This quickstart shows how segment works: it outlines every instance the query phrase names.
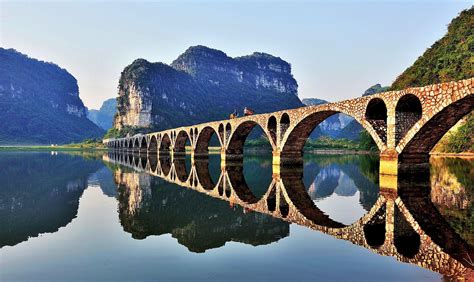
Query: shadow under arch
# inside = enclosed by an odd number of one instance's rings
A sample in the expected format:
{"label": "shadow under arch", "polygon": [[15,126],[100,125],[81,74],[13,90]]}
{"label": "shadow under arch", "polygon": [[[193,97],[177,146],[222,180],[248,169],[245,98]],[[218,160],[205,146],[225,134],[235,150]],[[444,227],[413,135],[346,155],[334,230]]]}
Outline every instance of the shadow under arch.
{"label": "shadow under arch", "polygon": [[367,121],[371,124],[375,131],[382,141],[383,143],[387,143],[387,108],[385,103],[382,99],[378,98],[372,98],[369,102],[366,108],[365,117]]}
{"label": "shadow under arch", "polygon": [[462,118],[474,110],[474,95],[469,95],[451,104],[436,114],[419,129],[405,146],[400,153],[399,162],[404,160],[407,155],[420,154],[428,154],[446,133],[450,129]]}
{"label": "shadow under arch", "polygon": [[406,94],[399,99],[396,106],[395,111],[396,128],[395,135],[395,141],[397,145],[399,142],[413,126],[422,116],[422,107],[421,103],[419,99],[416,95],[410,94]]}

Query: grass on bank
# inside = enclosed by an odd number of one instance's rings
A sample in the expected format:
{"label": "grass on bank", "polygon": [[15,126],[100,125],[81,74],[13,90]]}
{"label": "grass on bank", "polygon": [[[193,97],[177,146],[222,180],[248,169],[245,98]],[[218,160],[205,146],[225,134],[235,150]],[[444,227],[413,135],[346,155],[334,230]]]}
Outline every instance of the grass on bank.
{"label": "grass on bank", "polygon": [[25,150],[34,151],[40,150],[51,151],[66,151],[89,150],[107,150],[107,149],[102,142],[102,139],[99,138],[95,139],[87,139],[79,143],[75,143],[60,145],[28,145],[6,146],[0,146],[0,151],[27,151]]}

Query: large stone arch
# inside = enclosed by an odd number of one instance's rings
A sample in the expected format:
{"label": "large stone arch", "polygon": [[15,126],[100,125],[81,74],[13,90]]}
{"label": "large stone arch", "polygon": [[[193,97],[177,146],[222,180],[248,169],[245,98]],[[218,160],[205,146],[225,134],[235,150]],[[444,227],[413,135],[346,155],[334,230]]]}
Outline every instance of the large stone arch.
{"label": "large stone arch", "polygon": [[160,144],[160,152],[169,152],[171,147],[171,139],[167,132],[162,135],[162,136]]}
{"label": "large stone arch", "polygon": [[[262,125],[256,121],[252,120],[247,120],[237,125],[237,126],[230,134],[228,139],[229,139],[228,143],[226,147],[226,154],[233,155],[243,155],[243,149],[245,141],[252,131],[256,126],[260,127],[263,132],[267,138],[268,138],[272,138],[268,136],[268,132],[266,129],[266,125]],[[275,151],[274,146],[270,140],[269,142]]]}
{"label": "large stone arch", "polygon": [[218,134],[213,127],[209,126],[205,127],[199,131],[194,150],[195,154],[207,154],[209,149],[210,142],[214,134],[216,135],[221,147],[222,147],[222,141]]}
{"label": "large stone arch", "polygon": [[445,135],[447,131],[453,127],[459,120],[474,110],[474,95],[471,94],[445,107],[431,117],[426,114],[417,122],[410,129],[400,141],[396,149],[400,154],[399,160],[402,161],[410,155],[415,155],[419,154],[428,155],[441,138]]}
{"label": "large stone arch", "polygon": [[182,153],[184,154],[186,150],[186,143],[189,139],[189,142],[191,142],[191,140],[190,136],[186,130],[180,130],[178,134],[176,135],[175,139],[174,148],[173,148],[175,153]]}
{"label": "large stone arch", "polygon": [[140,146],[139,137],[138,139],[137,137],[133,139],[133,149],[135,150],[139,150]]}
{"label": "large stone arch", "polygon": [[157,152],[158,148],[158,141],[156,135],[152,135],[149,141],[148,150],[150,152]]}
{"label": "large stone arch", "polygon": [[147,152],[148,146],[147,141],[145,136],[141,137],[139,139],[140,145],[140,149],[139,147],[140,152]]}

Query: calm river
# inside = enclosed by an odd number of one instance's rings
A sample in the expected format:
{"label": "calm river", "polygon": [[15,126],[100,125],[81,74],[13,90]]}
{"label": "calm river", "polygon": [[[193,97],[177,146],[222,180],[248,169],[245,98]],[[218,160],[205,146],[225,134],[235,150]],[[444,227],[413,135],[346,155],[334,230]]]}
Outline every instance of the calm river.
{"label": "calm river", "polygon": [[188,157],[175,161],[118,154],[42,152],[1,152],[0,158],[0,281],[23,280],[108,280],[112,281],[133,280],[261,280],[381,281],[437,281],[461,277],[473,279],[474,214],[474,160],[455,158],[431,158],[431,173],[400,180],[400,194],[388,193],[379,189],[378,161],[376,157],[361,155],[312,155],[305,158],[304,168],[272,174],[272,163],[269,157],[246,156],[242,166],[221,167],[219,156],[211,155],[208,161],[191,162]]}

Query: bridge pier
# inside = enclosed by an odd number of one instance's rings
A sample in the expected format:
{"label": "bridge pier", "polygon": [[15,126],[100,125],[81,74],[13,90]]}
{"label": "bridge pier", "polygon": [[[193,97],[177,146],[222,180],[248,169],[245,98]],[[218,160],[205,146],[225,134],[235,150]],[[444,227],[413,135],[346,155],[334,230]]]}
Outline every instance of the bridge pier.
{"label": "bridge pier", "polygon": [[290,152],[282,152],[279,150],[275,150],[273,151],[272,152],[272,163],[273,167],[282,166],[289,167],[293,167],[293,166],[297,167],[302,166],[304,162],[303,159],[303,153],[298,151]]}

